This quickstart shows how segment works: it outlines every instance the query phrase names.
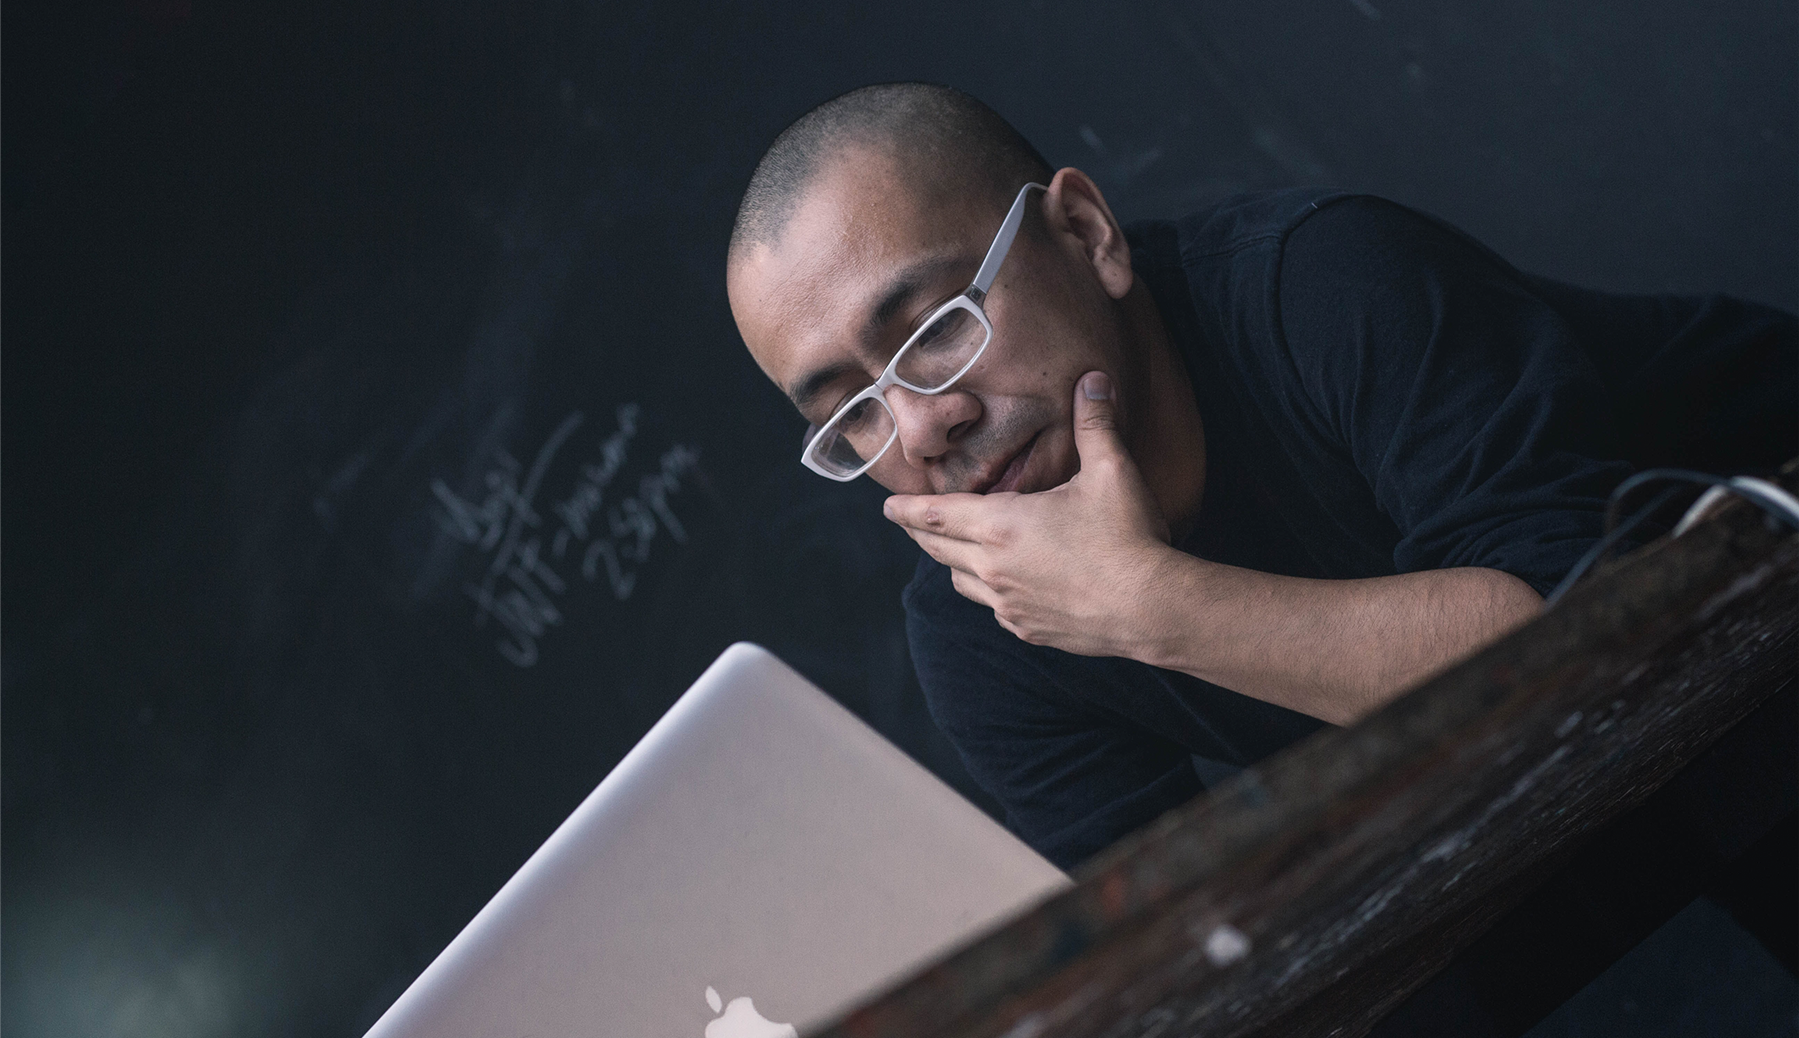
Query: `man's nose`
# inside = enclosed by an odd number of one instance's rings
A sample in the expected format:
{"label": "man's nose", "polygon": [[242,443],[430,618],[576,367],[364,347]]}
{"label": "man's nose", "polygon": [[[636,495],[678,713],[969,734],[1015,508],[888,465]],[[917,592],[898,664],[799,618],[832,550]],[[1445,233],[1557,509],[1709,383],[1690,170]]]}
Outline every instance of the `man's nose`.
{"label": "man's nose", "polygon": [[909,464],[920,465],[946,452],[952,445],[960,429],[980,416],[981,406],[974,394],[954,389],[935,395],[920,394],[896,385],[885,390],[884,399],[895,417],[898,433],[898,446]]}

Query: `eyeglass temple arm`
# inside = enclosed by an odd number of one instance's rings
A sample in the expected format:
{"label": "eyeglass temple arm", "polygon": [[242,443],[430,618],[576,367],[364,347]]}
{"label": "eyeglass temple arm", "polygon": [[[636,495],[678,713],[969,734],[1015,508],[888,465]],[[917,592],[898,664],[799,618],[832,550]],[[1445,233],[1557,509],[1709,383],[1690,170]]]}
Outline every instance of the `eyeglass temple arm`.
{"label": "eyeglass temple arm", "polygon": [[1025,210],[1024,201],[1031,189],[1047,190],[1047,186],[1033,182],[1023,186],[1020,190],[973,281],[973,288],[979,291],[980,295],[977,301],[981,301],[990,289],[992,283],[1020,228]]}

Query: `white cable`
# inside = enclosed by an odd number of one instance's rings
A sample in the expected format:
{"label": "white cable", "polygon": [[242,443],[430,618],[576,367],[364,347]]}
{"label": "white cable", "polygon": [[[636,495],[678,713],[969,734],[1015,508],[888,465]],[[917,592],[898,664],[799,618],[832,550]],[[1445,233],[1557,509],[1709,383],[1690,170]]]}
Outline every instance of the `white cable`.
{"label": "white cable", "polygon": [[1677,537],[1683,534],[1715,506],[1728,496],[1730,492],[1725,486],[1719,485],[1708,488],[1685,513],[1674,528],[1672,536]]}
{"label": "white cable", "polygon": [[1788,521],[1799,527],[1799,500],[1777,485],[1762,479],[1746,476],[1735,476],[1725,484],[1712,486],[1690,507],[1676,526],[1672,535],[1678,537],[1706,515],[1729,493],[1737,493],[1771,511],[1782,512]]}

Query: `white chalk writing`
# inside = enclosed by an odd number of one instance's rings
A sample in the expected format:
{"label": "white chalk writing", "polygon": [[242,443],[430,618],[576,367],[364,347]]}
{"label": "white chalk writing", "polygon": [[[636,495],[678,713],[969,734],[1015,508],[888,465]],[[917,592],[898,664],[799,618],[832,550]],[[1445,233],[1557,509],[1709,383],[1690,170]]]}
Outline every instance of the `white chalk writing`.
{"label": "white chalk writing", "polygon": [[567,495],[548,504],[547,516],[536,505],[542,482],[559,452],[586,421],[582,411],[571,412],[541,446],[521,481],[518,461],[503,453],[483,476],[485,493],[477,503],[460,496],[440,478],[431,482],[437,524],[447,534],[488,557],[480,579],[465,586],[476,605],[475,624],[495,620],[506,632],[495,644],[503,657],[520,668],[536,665],[545,633],[565,620],[557,600],[569,590],[563,567],[578,558],[580,576],[589,582],[605,581],[616,600],[628,600],[635,589],[639,568],[649,560],[653,543],[662,532],[677,543],[686,543],[688,532],[668,500],[682,489],[682,479],[698,466],[698,450],[678,443],[662,452],[655,470],[637,479],[636,494],[611,503],[614,481],[625,467],[642,412],[638,405],[630,402],[617,408],[615,429],[600,443],[598,460],[580,465],[574,485]]}

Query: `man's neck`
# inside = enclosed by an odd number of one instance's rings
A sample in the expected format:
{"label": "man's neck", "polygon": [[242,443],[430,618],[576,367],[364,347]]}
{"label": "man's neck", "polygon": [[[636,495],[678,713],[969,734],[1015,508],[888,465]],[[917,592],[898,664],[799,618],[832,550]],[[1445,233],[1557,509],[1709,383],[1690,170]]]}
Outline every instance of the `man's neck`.
{"label": "man's neck", "polygon": [[1131,342],[1138,348],[1133,360],[1136,377],[1126,391],[1132,393],[1127,409],[1127,445],[1166,521],[1176,543],[1189,531],[1200,510],[1206,478],[1206,450],[1204,428],[1187,367],[1171,340],[1152,296],[1139,278],[1122,301]]}

